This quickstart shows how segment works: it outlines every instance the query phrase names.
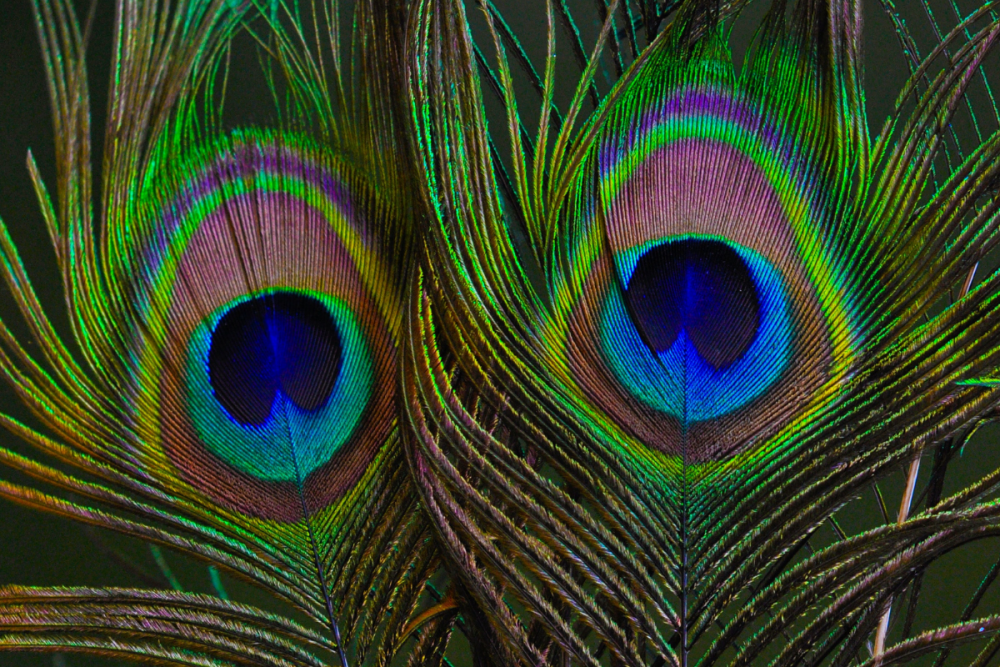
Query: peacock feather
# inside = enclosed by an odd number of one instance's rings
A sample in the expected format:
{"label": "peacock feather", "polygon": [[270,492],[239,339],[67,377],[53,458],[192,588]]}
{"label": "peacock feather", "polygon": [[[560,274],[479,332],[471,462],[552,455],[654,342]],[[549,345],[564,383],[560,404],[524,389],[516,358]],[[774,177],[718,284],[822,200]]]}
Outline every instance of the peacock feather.
{"label": "peacock feather", "polygon": [[[987,610],[1000,565],[947,582],[967,592],[957,612],[924,618],[937,566],[960,549],[1000,537],[999,468],[977,430],[998,415],[1000,350],[1000,117],[994,97],[1000,5],[843,0],[609,0],[590,4],[361,0],[348,9],[336,1],[123,0],[116,7],[108,117],[95,184],[86,49],[91,27],[68,0],[34,0],[54,117],[57,171],[53,197],[29,153],[28,166],[62,279],[70,327],[63,334],[43,308],[7,228],[0,225],[2,271],[28,332],[0,325],[0,370],[33,419],[0,416],[3,425],[41,456],[0,448],[0,461],[16,473],[0,489],[12,501],[134,537],[184,553],[272,595],[276,604],[166,588],[0,587],[0,648],[129,657],[162,665],[588,665],[631,666],[989,664],[1000,650],[1000,615]],[[234,44],[254,39],[277,120],[233,127],[226,117]],[[910,76],[896,85],[884,124],[869,124],[864,35],[896,40]],[[966,448],[987,455],[962,485],[953,482]],[[908,25],[930,25],[929,48]],[[541,27],[541,46],[524,38]]]}
{"label": "peacock feather", "polygon": [[[391,73],[372,65],[365,85],[328,101],[342,109],[309,134],[292,128],[223,130],[220,113],[202,107],[221,102],[226,45],[249,11],[226,2],[136,3],[119,7],[109,125],[105,138],[99,216],[92,215],[84,34],[69,3],[40,2],[34,6],[50,73],[63,168],[55,202],[39,179],[34,180],[64,278],[78,357],[69,352],[46,319],[6,231],[0,232],[5,275],[36,340],[35,356],[4,330],[4,374],[45,428],[46,434],[6,417],[3,424],[64,465],[55,466],[3,450],[4,463],[73,495],[73,502],[19,484],[4,483],[4,497],[183,550],[268,589],[325,629],[321,634],[258,609],[192,594],[163,595],[145,590],[6,590],[7,647],[41,648],[61,645],[105,653],[132,652],[164,664],[348,664],[366,659],[382,665],[391,659],[438,560],[428,524],[417,509],[400,442],[396,403],[397,354],[415,221],[400,168],[386,169],[406,148],[395,143],[391,103],[378,93]],[[388,15],[378,7],[358,6],[357,20],[388,32]],[[381,58],[382,43],[368,42],[363,60]],[[282,42],[272,42],[281,64],[291,67]],[[383,112],[372,120],[359,110]]]}
{"label": "peacock feather", "polygon": [[[912,610],[894,647],[885,643],[893,599],[908,588],[911,602],[927,565],[991,523],[986,478],[947,498],[937,481],[923,514],[901,509],[898,522],[844,534],[822,549],[807,545],[835,513],[887,475],[937,445],[936,474],[997,399],[968,381],[996,366],[996,273],[976,278],[975,267],[990,254],[998,228],[996,124],[971,148],[948,146],[950,164],[938,165],[956,112],[982,68],[999,29],[989,4],[961,21],[914,73],[879,135],[869,136],[862,77],[860,2],[767,2],[741,67],[734,67],[727,36],[746,3],[679,3],[635,10],[630,3],[605,3],[592,57],[587,57],[564,3],[547,2],[540,15],[549,28],[544,70],[533,68],[499,8],[486,2],[484,26],[470,30],[459,3],[431,3],[418,15],[427,40],[415,52],[414,113],[433,217],[404,374],[414,436],[408,443],[422,498],[463,581],[519,661],[529,664],[843,664],[903,661],[943,643],[989,632],[992,617],[911,636]],[[572,95],[560,108],[555,36],[564,34],[583,71]],[[490,92],[505,124],[487,126],[482,96]],[[484,400],[498,412],[496,427],[472,417]],[[534,97],[517,84],[515,66],[535,83]],[[602,69],[621,73],[602,93],[597,76]],[[473,403],[457,389],[465,381],[480,388]],[[940,297],[957,284],[961,295],[943,308]],[[935,72],[932,60],[946,50],[950,66]],[[447,53],[433,51],[439,41],[461,45]],[[475,69],[491,84],[481,92]]]}

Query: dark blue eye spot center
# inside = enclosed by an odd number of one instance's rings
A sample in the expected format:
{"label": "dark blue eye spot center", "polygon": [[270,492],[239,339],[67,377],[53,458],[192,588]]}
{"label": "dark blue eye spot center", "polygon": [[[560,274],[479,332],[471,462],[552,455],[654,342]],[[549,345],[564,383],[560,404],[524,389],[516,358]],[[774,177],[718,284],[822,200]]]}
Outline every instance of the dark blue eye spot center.
{"label": "dark blue eye spot center", "polygon": [[667,352],[683,330],[701,358],[717,370],[728,367],[740,359],[753,343],[760,325],[760,301],[750,269],[740,255],[726,243],[709,239],[684,239],[654,246],[641,256],[626,287],[626,300],[635,325],[646,342],[658,353]]}
{"label": "dark blue eye spot center", "polygon": [[277,292],[256,297],[235,306],[221,318],[212,333],[208,359],[209,377],[216,399],[237,422],[246,425],[262,425],[268,419],[279,390],[295,405],[305,411],[314,411],[325,405],[334,389],[342,362],[342,345],[336,326],[328,310],[316,298],[292,292]]}

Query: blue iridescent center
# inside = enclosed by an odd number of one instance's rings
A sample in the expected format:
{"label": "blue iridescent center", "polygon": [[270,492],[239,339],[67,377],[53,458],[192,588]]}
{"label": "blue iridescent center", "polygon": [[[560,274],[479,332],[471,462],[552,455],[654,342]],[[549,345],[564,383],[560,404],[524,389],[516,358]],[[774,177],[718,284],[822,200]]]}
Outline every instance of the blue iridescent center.
{"label": "blue iridescent center", "polygon": [[667,352],[676,342],[683,330],[698,354],[715,369],[727,368],[742,357],[757,336],[759,324],[759,300],[750,270],[739,254],[726,244],[715,240],[693,238],[655,246],[641,256],[629,281],[626,291],[626,299],[636,325],[652,349],[659,353]]}
{"label": "blue iridescent center", "polygon": [[212,333],[208,362],[210,382],[217,400],[242,425],[263,425],[270,415],[279,390],[299,409],[311,412],[327,404],[341,368],[341,341],[332,317],[318,300],[302,294],[280,292],[250,299],[229,310],[220,320]]}
{"label": "blue iridescent center", "polygon": [[188,415],[203,445],[225,462],[254,477],[268,481],[299,482],[328,462],[351,438],[362,419],[374,389],[374,363],[365,332],[350,306],[342,299],[317,292],[281,289],[234,299],[206,317],[190,336],[185,376]]}
{"label": "blue iridescent center", "polygon": [[615,257],[625,290],[610,290],[600,320],[601,343],[609,368],[625,389],[648,406],[689,423],[715,419],[735,411],[764,394],[784,373],[793,353],[795,332],[788,295],[782,273],[767,259],[751,249],[721,237],[676,236],[622,252]]}

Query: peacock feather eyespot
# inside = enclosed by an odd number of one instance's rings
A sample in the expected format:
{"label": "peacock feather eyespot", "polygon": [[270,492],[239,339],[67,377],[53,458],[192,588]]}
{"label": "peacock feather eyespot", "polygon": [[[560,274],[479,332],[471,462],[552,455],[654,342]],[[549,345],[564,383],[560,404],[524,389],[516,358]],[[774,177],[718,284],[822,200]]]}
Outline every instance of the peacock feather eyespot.
{"label": "peacock feather eyespot", "polygon": [[399,316],[375,238],[363,232],[371,222],[365,218],[386,213],[349,168],[306,140],[249,131],[220,141],[177,172],[196,174],[178,186],[155,187],[144,210],[154,219],[143,228],[154,230],[140,255],[150,286],[142,296],[142,337],[138,344],[136,421],[146,427],[145,439],[159,445],[182,476],[222,504],[255,517],[293,521],[301,518],[301,505],[292,501],[301,483],[309,510],[333,504],[357,483],[394,428],[395,329]]}
{"label": "peacock feather eyespot", "polygon": [[723,237],[681,236],[675,236],[634,253],[637,258],[633,266],[620,271],[625,288],[623,297],[617,292],[611,292],[601,316],[601,349],[617,380],[646,405],[689,425],[714,419],[738,410],[772,386],[788,368],[792,345],[792,328],[783,278],[772,264],[751,249],[733,244]]}
{"label": "peacock feather eyespot", "polygon": [[[208,316],[191,334],[185,371],[185,396],[190,418],[201,441],[216,456],[256,478],[274,482],[293,482],[316,471],[352,436],[372,395],[374,375],[370,350],[353,311],[341,298],[287,289],[276,289],[232,300]],[[285,438],[296,445],[297,455],[292,459],[268,460],[268,451]]]}
{"label": "peacock feather eyespot", "polygon": [[714,76],[698,79],[704,64],[652,60],[612,107],[589,166],[596,178],[584,177],[577,198],[594,202],[574,208],[585,219],[571,254],[582,259],[572,279],[562,281],[566,350],[578,384],[591,399],[642,442],[671,456],[683,453],[689,462],[720,460],[748,450],[815,409],[852,364],[859,340],[849,295],[841,285],[842,262],[830,252],[823,208],[829,195],[817,181],[809,152],[800,147],[801,140],[771,123],[766,100]]}

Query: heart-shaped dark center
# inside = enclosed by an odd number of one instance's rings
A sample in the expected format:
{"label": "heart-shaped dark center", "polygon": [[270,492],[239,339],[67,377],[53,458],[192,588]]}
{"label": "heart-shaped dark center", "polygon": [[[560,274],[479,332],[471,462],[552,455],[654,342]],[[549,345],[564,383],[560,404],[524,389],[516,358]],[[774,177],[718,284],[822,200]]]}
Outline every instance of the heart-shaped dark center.
{"label": "heart-shaped dark center", "polygon": [[760,322],[760,306],[758,294],[749,268],[741,256],[726,243],[709,239],[684,239],[655,246],[645,252],[639,260],[626,288],[626,299],[636,326],[647,343],[657,352],[665,352],[673,345],[682,329],[704,361],[717,369],[728,367],[740,359],[754,341]]}
{"label": "heart-shaped dark center", "polygon": [[317,299],[293,292],[279,292],[253,298],[232,308],[219,321],[213,332],[208,358],[209,376],[216,398],[233,418],[244,425],[261,425],[267,420],[279,391],[302,410],[313,411],[325,405],[333,390],[341,368],[342,354],[340,337],[330,313]]}

